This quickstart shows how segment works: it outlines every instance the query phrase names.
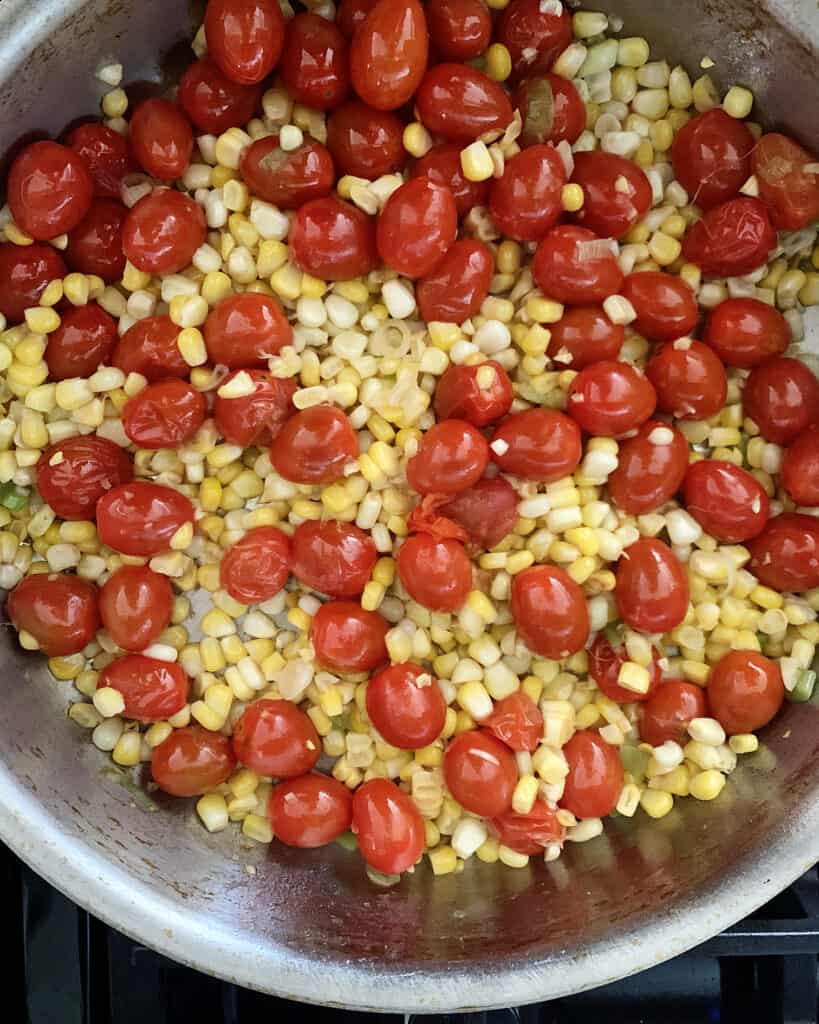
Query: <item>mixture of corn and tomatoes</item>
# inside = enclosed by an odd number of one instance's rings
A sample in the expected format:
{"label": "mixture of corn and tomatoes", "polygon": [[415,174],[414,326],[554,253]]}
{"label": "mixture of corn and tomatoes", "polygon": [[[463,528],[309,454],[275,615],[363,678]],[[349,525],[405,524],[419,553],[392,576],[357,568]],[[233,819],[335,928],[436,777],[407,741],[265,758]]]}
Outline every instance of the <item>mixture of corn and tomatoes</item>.
{"label": "mixture of corn and tomatoes", "polygon": [[322,0],[295,14],[287,0],[211,0],[178,89],[130,107],[119,64],[101,67],[103,118],[23,149],[11,165],[0,223],[0,580],[23,649],[44,652],[52,675],[77,689],[67,716],[124,770],[143,766],[148,787],[190,799],[210,832],[237,823],[248,839],[310,848],[336,841],[360,851],[373,878],[398,877],[426,857],[435,875],[460,871],[471,857],[518,867],[600,834],[607,815],[665,817],[680,797],[712,801],[784,702],[811,699],[819,601],[819,383],[802,348],[804,307],[819,304],[819,161],[793,140],[750,121],[754,96],[740,85],[721,96],[710,76],[671,66],[613,18],[544,0]]}

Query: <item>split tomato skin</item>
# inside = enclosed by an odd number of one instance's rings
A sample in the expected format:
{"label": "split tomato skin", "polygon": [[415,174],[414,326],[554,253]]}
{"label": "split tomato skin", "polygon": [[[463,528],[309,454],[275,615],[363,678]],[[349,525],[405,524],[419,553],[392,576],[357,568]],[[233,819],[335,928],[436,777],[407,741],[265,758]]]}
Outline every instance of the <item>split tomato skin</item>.
{"label": "split tomato skin", "polygon": [[718,107],[694,116],[676,133],[671,152],[672,164],[676,178],[687,191],[692,204],[706,210],[735,197],[751,174],[751,155],[758,144],[744,122],[730,116],[722,108]]}
{"label": "split tomato skin", "polygon": [[220,564],[220,585],[237,601],[244,604],[253,604],[269,600],[282,590],[289,577],[291,565],[291,541],[284,532],[272,526],[260,526],[250,530],[226,551]]}
{"label": "split tomato skin", "polygon": [[589,674],[606,697],[620,703],[643,702],[649,700],[661,683],[662,673],[659,663],[660,652],[656,648],[652,648],[652,660],[648,668],[650,676],[649,688],[644,694],[621,686],[618,682],[620,669],[625,662],[630,660],[625,646],[613,647],[604,632],[599,632],[588,652],[589,660]]}
{"label": "split tomato skin", "polygon": [[751,159],[753,172],[759,181],[760,196],[769,208],[774,226],[779,230],[794,231],[803,229],[819,217],[819,181],[816,174],[808,171],[807,167],[816,163],[816,157],[788,137],[774,132],[765,134],[755,143]]}
{"label": "split tomato skin", "polygon": [[443,506],[441,511],[466,530],[472,544],[487,550],[494,547],[511,532],[518,518],[517,509],[520,500],[517,492],[505,478],[499,475],[492,478],[484,477],[471,488],[461,492]]}
{"label": "split tomato skin", "polygon": [[777,236],[764,203],[755,197],[741,196],[712,208],[688,230],[683,241],[682,255],[685,260],[699,266],[705,275],[720,277],[740,276],[751,273],[766,263],[777,242]]}
{"label": "split tomato skin", "polygon": [[[501,13],[496,25],[496,40],[508,47],[513,63],[513,75],[522,76],[549,70],[560,53],[570,45],[573,39],[572,18],[566,6],[559,15],[543,10],[540,0],[513,0]],[[536,51],[532,57],[531,50]]]}
{"label": "split tomato skin", "polygon": [[207,412],[207,400],[204,394],[185,381],[174,377],[162,382],[149,385],[125,404],[122,413],[123,428],[130,440],[140,448],[151,450],[177,447],[192,439],[204,422]]}
{"label": "split tomato skin", "polygon": [[642,740],[656,747],[667,741],[672,741],[684,746],[688,742],[687,725],[693,718],[710,717],[705,691],[702,687],[680,680],[667,679],[663,682],[640,708],[639,729]]}
{"label": "split tomato skin", "polygon": [[288,418],[296,412],[292,399],[297,387],[296,380],[273,377],[267,370],[251,369],[234,370],[224,378],[223,385],[227,385],[240,373],[248,374],[255,389],[251,394],[231,398],[216,395],[213,404],[213,416],[217,427],[224,438],[228,441],[245,447],[270,444]]}
{"label": "split tomato skin", "polygon": [[122,335],[113,352],[111,364],[126,373],[140,373],[151,383],[170,377],[185,378],[190,374],[190,368],[178,350],[177,339],[181,329],[167,316],[153,316],[137,321]]}

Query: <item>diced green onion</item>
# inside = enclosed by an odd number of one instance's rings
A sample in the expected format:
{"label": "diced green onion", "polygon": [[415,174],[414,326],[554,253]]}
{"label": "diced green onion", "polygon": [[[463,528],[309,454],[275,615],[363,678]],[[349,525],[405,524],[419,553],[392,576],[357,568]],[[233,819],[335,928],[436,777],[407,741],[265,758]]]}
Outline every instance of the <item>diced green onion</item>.
{"label": "diced green onion", "polygon": [[0,487],[0,504],[11,512],[18,512],[25,508],[28,503],[29,497],[28,491],[11,483],[8,483]]}
{"label": "diced green onion", "polygon": [[804,669],[798,673],[796,685],[790,692],[786,692],[786,696],[789,701],[797,703],[808,702],[812,697],[816,681],[816,672],[812,670]]}

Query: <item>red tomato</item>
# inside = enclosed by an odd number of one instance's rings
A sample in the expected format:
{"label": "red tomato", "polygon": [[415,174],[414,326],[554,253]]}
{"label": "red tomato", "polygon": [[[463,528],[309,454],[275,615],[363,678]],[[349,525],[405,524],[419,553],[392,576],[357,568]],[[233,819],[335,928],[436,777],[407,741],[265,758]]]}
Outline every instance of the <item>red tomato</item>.
{"label": "red tomato", "polygon": [[523,571],[512,578],[511,613],[519,636],[533,653],[549,658],[559,659],[567,657],[583,648],[589,636],[589,623],[586,599],[580,586],[570,578],[564,570],[550,565],[538,565]]}
{"label": "red tomato", "polygon": [[479,56],[486,50],[491,36],[492,22],[489,12],[481,0],[438,0],[424,9],[431,43],[438,57],[444,60],[457,61],[467,61]]}
{"label": "red tomato", "polygon": [[4,242],[0,247],[0,312],[6,317],[9,324],[15,324],[23,321],[25,309],[37,305],[41,294],[52,280],[63,278],[67,272],[66,265],[59,253],[52,246],[36,244],[24,247]]}
{"label": "red tomato", "polygon": [[187,382],[177,378],[170,379],[149,385],[125,403],[122,413],[123,428],[130,440],[140,448],[155,450],[165,448],[175,448],[194,437],[207,416],[207,400],[204,394]]}
{"label": "red tomato", "polygon": [[73,377],[89,377],[102,365],[110,365],[110,359],[118,340],[117,322],[93,301],[84,306],[69,308],[61,314],[61,325],[49,335],[44,357],[48,366],[50,379],[58,381]]}
{"label": "red tomato", "polygon": [[431,428],[422,438],[417,452],[407,463],[407,482],[411,488],[421,494],[436,493],[453,495],[474,485],[483,475],[489,461],[489,447],[484,437],[470,424],[462,419],[443,420]]}
{"label": "red tomato", "polygon": [[668,632],[682,622],[687,612],[689,600],[689,584],[685,570],[669,547],[661,541],[650,538],[642,538],[625,549],[621,557],[616,574],[615,598],[622,619],[634,629],[653,634]]}
{"label": "red tomato", "polygon": [[93,192],[93,181],[85,160],[72,149],[51,141],[40,141],[27,146],[15,159],[8,173],[7,200],[16,225],[36,240],[48,240],[74,229],[88,212]]}
{"label": "red tomato", "polygon": [[544,293],[559,302],[571,305],[583,305],[601,302],[610,295],[618,293],[624,276],[607,241],[601,240],[588,229],[571,225],[558,225],[551,230],[539,244],[532,267],[535,281]]}
{"label": "red tomato", "polygon": [[560,806],[572,812],[578,819],[606,817],[615,808],[623,786],[624,774],[618,748],[607,744],[596,732],[582,730],[575,733],[562,750],[570,767],[566,777],[563,796],[559,802]]}
{"label": "red tomato", "polygon": [[480,724],[490,731],[494,736],[513,750],[533,752],[537,748],[543,737],[544,723],[543,716],[535,702],[522,690],[518,691],[496,702],[490,715]]}
{"label": "red tomato", "polygon": [[746,125],[718,107],[696,115],[676,133],[672,147],[671,156],[675,176],[689,194],[689,202],[706,210],[735,197],[751,173],[751,155],[757,143]]}
{"label": "red tomato", "polygon": [[130,139],[134,154],[142,168],[150,175],[160,180],[171,181],[180,177],[189,163],[193,147],[193,133],[189,122],[177,105],[165,99],[156,97],[144,101],[136,107],[130,122]]}
{"label": "red tomato", "polygon": [[459,541],[448,539],[437,539],[427,534],[416,534],[406,539],[398,552],[397,561],[398,573],[402,584],[412,599],[430,610],[452,612],[458,610],[463,604],[472,588],[472,566],[465,549]]}
{"label": "red tomato", "polygon": [[814,171],[808,171],[807,166],[816,164],[816,158],[788,137],[777,133],[766,133],[754,144],[751,158],[753,171],[758,179],[761,197],[769,207],[774,226],[780,230],[793,231],[803,229],[819,217],[819,179]]}
{"label": "red tomato", "polygon": [[652,188],[644,172],[632,161],[614,154],[598,150],[576,153],[574,157],[574,168],[571,180],[582,187],[584,195],[583,207],[573,215],[574,220],[603,237],[622,238],[648,212],[652,204]]}
{"label": "red tomato", "polygon": [[600,306],[574,306],[566,309],[561,320],[550,326],[551,336],[547,353],[558,364],[578,371],[595,362],[602,360],[616,360],[624,340],[624,330],[622,326],[613,324]]}
{"label": "red tomato", "polygon": [[510,809],[503,814],[492,818],[490,824],[502,845],[519,853],[530,856],[543,853],[544,847],[554,842],[562,842],[565,830],[557,820],[556,811],[543,800],[538,797],[529,813],[521,814]]}
{"label": "red tomato", "polygon": [[563,213],[561,191],[566,182],[566,172],[562,159],[553,146],[540,144],[529,147],[507,160],[502,177],[494,180],[491,186],[489,209],[494,223],[505,236],[522,241],[536,241],[543,237]]}
{"label": "red tomato", "polygon": [[742,543],[760,534],[769,518],[769,500],[761,484],[748,472],[729,462],[711,458],[690,464],[686,473],[683,492],[686,507],[707,533],[726,543]]}
{"label": "red tomato", "polygon": [[371,722],[385,741],[400,749],[418,750],[431,744],[438,738],[444,726],[446,715],[446,704],[437,681],[420,665],[406,663],[390,665],[374,675],[366,686],[366,708]]}
{"label": "red tomato", "polygon": [[69,520],[94,519],[97,501],[112,489],[130,481],[134,475],[130,457],[122,448],[107,439],[90,434],[74,436],[45,448],[37,464],[37,488],[43,498],[61,518]]}
{"label": "red tomato", "polygon": [[365,19],[378,0],[341,0],[336,13],[336,22],[347,39],[351,40],[355,30]]}
{"label": "red tomato", "polygon": [[91,175],[95,197],[120,199],[122,178],[136,170],[136,164],[127,138],[100,122],[90,122],[77,126],[67,137],[66,144],[84,161]]}
{"label": "red tomato", "polygon": [[241,174],[253,194],[283,209],[297,209],[308,201],[323,198],[331,193],[335,177],[335,170],[331,155],[324,145],[308,137],[295,150],[287,151],[280,148],[278,135],[270,135],[257,140],[243,151],[240,160]]}
{"label": "red tomato", "polygon": [[366,782],[355,791],[352,800],[352,829],[358,838],[359,849],[368,865],[385,874],[398,875],[412,867],[421,857],[425,844],[425,831],[424,822],[414,801],[394,783],[386,779],[377,778]]}
{"label": "red tomato", "polygon": [[24,630],[34,637],[43,653],[50,657],[61,657],[78,653],[92,641],[100,625],[97,589],[93,584],[74,576],[39,573],[22,579],[7,597],[6,608],[8,617],[18,630]]}
{"label": "red tomato", "polygon": [[446,785],[451,794],[465,810],[487,817],[496,817],[511,809],[512,796],[518,777],[517,765],[511,750],[487,731],[470,730],[455,737],[448,745],[444,753],[443,768]]}
{"label": "red tomato", "polygon": [[195,517],[194,507],[188,498],[169,487],[144,481],[135,481],[117,486],[102,496],[97,503],[97,522],[100,541],[122,554],[148,557],[166,550],[171,539],[178,529],[187,522],[193,522]]}
{"label": "red tomato", "polygon": [[229,79],[240,84],[252,84],[260,82],[267,77],[279,61],[284,43],[285,23],[278,0],[208,0],[204,23],[209,54]]}
{"label": "red tomato", "polygon": [[310,639],[314,649],[317,662],[334,672],[346,674],[372,670],[389,660],[384,640],[390,624],[376,612],[364,610],[358,602],[338,600],[324,603],[313,617],[310,629]]}
{"label": "red tomato", "polygon": [[429,44],[424,10],[418,0],[378,0],[353,35],[350,52],[350,66],[353,87],[362,100],[370,106],[380,110],[393,110],[402,106],[412,98],[426,70]]}
{"label": "red tomato", "polygon": [[663,679],[659,662],[660,652],[656,648],[652,648],[652,660],[649,670],[650,676],[649,689],[643,694],[622,686],[618,682],[619,674],[623,664],[630,660],[624,645],[613,647],[604,632],[599,632],[588,652],[589,664],[589,674],[606,697],[620,703],[645,702],[654,694]]}
{"label": "red tomato", "polygon": [[407,277],[418,278],[430,273],[438,264],[455,240],[457,232],[457,211],[454,199],[449,189],[435,184],[427,178],[419,177],[410,180],[396,190],[387,201],[378,219],[376,237],[379,255],[388,266]]}
{"label": "red tomato", "polygon": [[408,532],[427,534],[437,539],[451,539],[466,544],[470,539],[468,532],[452,518],[442,514],[442,509],[450,498],[446,495],[436,494],[430,494],[424,496],[414,507],[407,522]]}
{"label": "red tomato", "polygon": [[272,526],[260,526],[250,530],[226,551],[220,564],[220,585],[237,601],[244,604],[253,604],[268,600],[281,591],[289,578],[291,558],[290,540],[284,532]]}
{"label": "red tomato", "polygon": [[233,750],[238,761],[260,775],[278,778],[288,778],[301,775],[314,767],[321,754],[321,741],[310,718],[293,703],[286,700],[260,699],[249,705],[234,725],[232,738]]}
{"label": "red tomato", "polygon": [[547,71],[522,81],[515,94],[514,105],[521,113],[523,125],[519,143],[526,146],[549,141],[556,145],[563,140],[573,144],[585,129],[587,117],[585,105],[573,83],[559,75]]}
{"label": "red tomato", "polygon": [[443,143],[432,147],[426,155],[413,162],[410,171],[411,177],[425,177],[436,184],[449,188],[455,200],[458,215],[464,217],[474,206],[485,206],[488,201],[490,181],[472,182],[464,176],[460,160],[461,146],[457,143]]}
{"label": "red tomato", "polygon": [[660,341],[673,340],[690,334],[696,326],[698,318],[698,309],[695,295],[683,280],[669,273],[649,271],[629,274],[623,283],[621,294],[630,301],[638,316],[631,326],[647,338]]}
{"label": "red tomato", "polygon": [[479,429],[507,414],[513,399],[512,384],[506,371],[496,362],[491,360],[483,363],[468,365],[450,365],[438,381],[435,392],[434,407],[438,419],[463,419]]}
{"label": "red tomato", "polygon": [[725,404],[727,392],[727,378],[721,361],[707,345],[689,338],[681,338],[664,345],[649,361],[645,369],[646,376],[656,391],[658,408],[678,419],[707,419],[719,412]]}
{"label": "red tomato", "polygon": [[689,229],[684,239],[682,253],[685,260],[699,266],[704,274],[722,277],[739,276],[750,273],[765,264],[777,243],[776,233],[771,223],[764,203],[757,198],[742,196],[715,207]]}
{"label": "red tomato", "polygon": [[442,508],[443,512],[467,531],[474,545],[484,549],[494,548],[512,530],[517,520],[518,494],[505,478],[500,476],[493,478],[483,478],[472,487],[458,494]]}
{"label": "red tomato", "polygon": [[560,14],[543,12],[541,0],[513,0],[502,12],[496,24],[496,40],[507,47],[513,60],[513,73],[517,76],[527,75],[535,71],[548,70],[562,51],[573,41],[572,20],[568,9],[564,7]]}
{"label": "red tomato", "polygon": [[657,420],[651,419],[641,426],[636,435],[620,443],[617,468],[608,477],[607,484],[609,495],[617,507],[632,515],[640,515],[654,511],[671,499],[681,486],[689,463],[688,441],[673,425]]}
{"label": "red tomato", "polygon": [[69,234],[65,257],[72,270],[86,274],[96,274],[109,283],[116,282],[121,278],[125,265],[125,255],[123,249],[123,227],[129,211],[119,202],[111,199],[94,199],[91,204],[85,217]]}
{"label": "red tomato", "polygon": [[232,127],[242,127],[250,120],[259,107],[262,93],[260,86],[239,84],[226,77],[211,57],[205,56],[190,65],[180,80],[177,99],[180,105],[194,125],[202,131],[219,135]]}
{"label": "red tomato", "polygon": [[813,425],[802,432],[785,452],[781,469],[781,481],[784,488],[797,506],[819,506],[819,425]]}
{"label": "red tomato", "polygon": [[269,818],[275,837],[287,845],[306,849],[315,848],[329,844],[350,827],[352,819],[352,793],[341,783],[335,779],[316,772],[311,772],[277,784],[271,792],[268,809]]}
{"label": "red tomato", "polygon": [[811,370],[799,360],[790,358],[773,358],[755,368],[746,380],[742,396],[744,411],[759,427],[761,435],[768,440],[783,445],[791,443],[805,427],[819,420],[819,382]]}
{"label": "red tomato", "polygon": [[299,268],[322,280],[331,281],[342,281],[365,275],[377,267],[379,261],[376,243],[375,220],[351,204],[333,196],[305,203],[298,211],[291,225],[288,242],[292,258]]}
{"label": "red tomato", "polygon": [[688,742],[687,727],[692,719],[709,716],[705,692],[701,687],[681,680],[671,679],[665,681],[640,708],[639,726],[640,736],[642,740],[656,747],[667,741],[672,741],[684,746]]}
{"label": "red tomato", "polygon": [[350,76],[348,58],[348,44],[341,30],[332,22],[314,13],[297,13],[287,24],[285,43],[279,67],[281,80],[295,101],[322,111],[334,109],[344,101],[350,89]]}
{"label": "red tomato", "polygon": [[777,309],[757,299],[749,298],[730,298],[722,302],[709,313],[703,333],[703,340],[713,348],[725,364],[742,368],[751,368],[771,357],[781,355],[792,341],[792,332],[786,319]]}
{"label": "red tomato", "polygon": [[178,271],[189,265],[196,250],[206,241],[206,223],[203,207],[186,194],[169,189],[157,189],[137,202],[127,215],[123,227],[123,249],[129,261],[138,269],[149,273],[170,274]]}
{"label": "red tomato", "polygon": [[163,720],[177,713],[186,705],[189,686],[189,678],[177,662],[166,662],[139,654],[128,654],[115,660],[101,671],[98,678],[97,689],[108,687],[116,690],[122,695],[125,705],[123,717],[146,723]]}
{"label": "red tomato", "polygon": [[137,321],[121,337],[113,353],[111,364],[126,373],[140,373],[151,383],[173,376],[183,378],[188,376],[190,369],[178,349],[177,340],[180,330],[167,316],[153,316]]}
{"label": "red tomato", "polygon": [[460,324],[478,312],[487,296],[494,272],[494,260],[490,251],[484,243],[473,239],[462,239],[454,242],[447,252],[430,273],[421,278],[416,287],[416,297],[421,316],[426,322],[439,321]]}
{"label": "red tomato", "polygon": [[403,124],[397,116],[391,112],[372,109],[362,102],[356,100],[345,103],[332,113],[327,123],[327,145],[339,175],[347,174],[373,180],[383,175],[400,170],[406,162],[407,154],[403,146]]}
{"label": "red tomato", "polygon": [[445,63],[434,66],[426,72],[415,97],[415,106],[420,120],[430,132],[447,140],[468,143],[488,132],[502,132],[513,119],[513,111],[508,95],[499,84],[477,69],[460,63]]}
{"label": "red tomato", "polygon": [[342,598],[353,598],[359,596],[369,580],[378,555],[371,536],[352,524],[331,521],[308,521],[299,525],[293,533],[291,571],[302,583],[328,596]]}
{"label": "red tomato", "polygon": [[657,396],[651,383],[643,373],[629,364],[612,361],[601,361],[588,366],[579,373],[572,383],[569,393],[568,410],[573,419],[587,432],[596,436],[619,436],[642,425],[655,411]]}
{"label": "red tomato", "polygon": [[112,574],[101,588],[99,598],[102,623],[116,644],[124,650],[138,652],[150,646],[170,623],[174,596],[168,578],[152,571],[148,566],[125,565]]}
{"label": "red tomato", "polygon": [[784,698],[784,687],[780,669],[776,663],[755,651],[729,651],[713,668],[708,680],[707,695],[712,714],[720,723],[728,735],[753,732],[770,722],[780,709]]}
{"label": "red tomato", "polygon": [[579,463],[582,454],[581,431],[574,421],[559,411],[543,408],[534,408],[509,416],[494,432],[492,443],[501,442],[507,446],[504,454],[499,454],[492,447],[492,458],[502,471],[521,477],[547,483],[555,481],[572,473]]}
{"label": "red tomato", "polygon": [[252,367],[266,369],[269,359],[292,342],[292,328],[279,303],[273,296],[246,292],[223,299],[209,314],[203,329],[204,338],[210,360],[214,363],[224,365],[232,369]]}
{"label": "red tomato", "polygon": [[762,533],[747,544],[752,556],[747,568],[765,585],[780,591],[799,592],[813,589],[819,585],[819,521],[816,517],[804,514],[785,513],[770,519]]}
{"label": "red tomato", "polygon": [[211,732],[195,725],[174,730],[168,738],[153,749],[151,763],[152,777],[161,790],[174,796],[187,797],[199,795],[224,783],[234,771],[236,764],[229,739],[221,733]]}
{"label": "red tomato", "polygon": [[213,416],[217,427],[226,440],[243,447],[269,445],[288,418],[296,411],[291,399],[297,388],[296,380],[273,377],[267,370],[250,369],[233,371],[223,380],[223,386],[230,383],[238,374],[243,373],[249,376],[255,390],[250,394],[235,398],[222,397],[217,393],[213,403]]}
{"label": "red tomato", "polygon": [[296,483],[330,483],[343,477],[345,465],[359,455],[357,436],[344,412],[330,405],[319,405],[297,412],[286,421],[274,439],[270,454],[271,463],[281,476]]}

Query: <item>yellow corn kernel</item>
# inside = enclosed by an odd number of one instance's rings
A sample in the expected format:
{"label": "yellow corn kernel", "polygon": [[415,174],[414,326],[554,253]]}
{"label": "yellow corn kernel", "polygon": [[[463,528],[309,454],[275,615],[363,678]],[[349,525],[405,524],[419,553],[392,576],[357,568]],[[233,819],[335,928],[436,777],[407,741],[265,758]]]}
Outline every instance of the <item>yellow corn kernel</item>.
{"label": "yellow corn kernel", "polygon": [[754,101],[754,94],[749,90],[739,86],[733,86],[728,91],[723,100],[722,106],[724,111],[734,118],[739,119],[744,119],[750,115]]}
{"label": "yellow corn kernel", "polygon": [[521,775],[518,781],[513,792],[512,801],[512,806],[514,811],[520,814],[528,814],[532,809],[538,794],[539,784],[538,779],[533,775]]}
{"label": "yellow corn kernel", "polygon": [[53,332],[60,326],[61,321],[58,313],[53,309],[46,307],[32,307],[25,310],[25,322],[30,331],[35,334],[47,334]]}
{"label": "yellow corn kernel", "polygon": [[646,789],[641,793],[640,800],[640,805],[645,812],[651,817],[657,819],[664,817],[672,810],[674,802],[672,794],[661,790]]}
{"label": "yellow corn kernel", "polygon": [[716,798],[725,786],[726,776],[716,769],[708,769],[697,774],[690,780],[690,794],[698,800],[708,801]]}
{"label": "yellow corn kernel", "polygon": [[305,632],[309,631],[312,620],[311,616],[300,608],[296,607],[289,610],[287,618],[289,622],[298,629]]}
{"label": "yellow corn kernel", "polygon": [[319,705],[321,709],[328,718],[334,718],[342,714],[343,710],[343,704],[341,692],[338,686],[333,685],[322,691],[319,697]]}
{"label": "yellow corn kernel", "polygon": [[563,318],[564,308],[562,304],[550,299],[539,297],[533,297],[528,300],[526,306],[526,313],[533,320],[539,323],[556,323]]}
{"label": "yellow corn kernel", "polygon": [[361,606],[364,610],[375,611],[378,609],[386,594],[386,589],[384,585],[374,580],[370,580],[366,585],[362,594],[361,601]]}
{"label": "yellow corn kernel", "polygon": [[676,261],[680,255],[682,248],[679,240],[661,231],[656,231],[651,237],[648,243],[649,253],[659,266],[668,266]]}
{"label": "yellow corn kernel", "polygon": [[579,211],[583,207],[585,199],[583,190],[581,186],[574,183],[564,185],[561,191],[561,200],[562,208],[568,212],[574,212]]}
{"label": "yellow corn kernel", "polygon": [[504,44],[494,43],[485,52],[485,72],[493,81],[502,82],[508,79],[512,70],[512,60],[509,50]]}
{"label": "yellow corn kernel", "polygon": [[427,856],[435,876],[449,874],[455,871],[457,866],[457,855],[451,846],[445,845],[437,846],[428,852]]}
{"label": "yellow corn kernel", "polygon": [[213,673],[222,671],[226,665],[226,661],[221,646],[216,638],[207,637],[200,642],[200,652],[202,664],[205,671]]}
{"label": "yellow corn kernel", "polygon": [[141,735],[137,732],[126,732],[121,735],[114,748],[111,755],[113,761],[117,764],[124,767],[133,767],[139,764],[140,759],[141,741]]}
{"label": "yellow corn kernel", "polygon": [[127,95],[124,89],[118,87],[106,92],[102,99],[102,110],[107,118],[122,118],[128,108],[128,100]]}
{"label": "yellow corn kernel", "polygon": [[372,573],[372,579],[386,587],[391,586],[395,579],[396,567],[396,563],[394,559],[389,557],[383,557],[378,559]]}

